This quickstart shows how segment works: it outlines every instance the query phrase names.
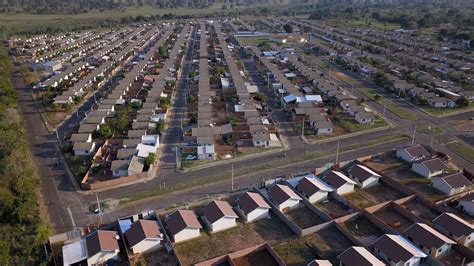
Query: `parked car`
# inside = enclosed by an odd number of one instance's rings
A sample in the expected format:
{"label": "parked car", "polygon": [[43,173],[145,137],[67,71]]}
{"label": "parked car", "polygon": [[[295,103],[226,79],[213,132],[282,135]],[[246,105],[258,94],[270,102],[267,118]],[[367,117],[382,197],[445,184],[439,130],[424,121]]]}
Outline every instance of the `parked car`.
{"label": "parked car", "polygon": [[186,156],[186,160],[190,161],[193,160],[197,160],[197,156],[190,154]]}

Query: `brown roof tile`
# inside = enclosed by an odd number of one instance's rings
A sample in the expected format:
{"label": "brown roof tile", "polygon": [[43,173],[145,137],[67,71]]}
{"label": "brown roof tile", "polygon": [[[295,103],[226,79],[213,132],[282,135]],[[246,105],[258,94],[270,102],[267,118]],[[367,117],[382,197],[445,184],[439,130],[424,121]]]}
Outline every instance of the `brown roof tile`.
{"label": "brown roof tile", "polygon": [[301,199],[290,187],[286,185],[277,184],[273,186],[269,190],[268,194],[275,203],[279,205],[283,203],[289,199],[296,199],[301,200]]}
{"label": "brown roof tile", "polygon": [[167,228],[171,235],[174,235],[178,233],[187,228],[197,228],[201,229],[202,227],[197,218],[194,212],[190,210],[177,210],[169,215],[167,219],[165,221]]}
{"label": "brown roof tile", "polygon": [[116,238],[118,235],[116,231],[97,230],[86,237],[86,241],[87,247],[88,257],[91,257],[98,253],[102,251],[112,251],[119,250],[118,242]]}
{"label": "brown roof tile", "polygon": [[343,265],[350,266],[384,266],[385,264],[366,249],[366,248],[358,246],[354,246],[347,249],[341,253],[338,257],[340,261]]}
{"label": "brown roof tile", "polygon": [[430,249],[434,248],[438,249],[446,243],[455,244],[455,242],[440,233],[434,229],[425,224],[421,223],[415,223],[404,231],[404,233],[409,239]]}
{"label": "brown roof tile", "polygon": [[438,178],[443,179],[447,184],[453,188],[457,188],[466,187],[472,185],[472,184],[462,173],[458,172],[456,173],[447,173],[435,176],[433,179]]}
{"label": "brown roof tile", "polygon": [[214,200],[205,207],[203,211],[204,215],[211,224],[226,216],[231,217],[238,218],[238,217],[228,202],[224,201],[222,201]]}
{"label": "brown roof tile", "polygon": [[358,178],[361,182],[363,182],[373,176],[379,176],[379,175],[367,167],[363,165],[355,164],[349,168],[347,172],[354,177]]}
{"label": "brown roof tile", "polygon": [[128,241],[130,248],[133,248],[137,244],[146,239],[154,238],[154,239],[158,238],[162,238],[159,226],[157,221],[151,220],[139,220],[132,224],[129,230],[124,233]]}
{"label": "brown roof tile", "polygon": [[474,226],[470,224],[466,221],[455,215],[451,213],[443,213],[433,220],[433,223],[437,226],[441,227],[442,228],[453,235],[458,237],[462,236],[466,236],[469,235],[474,232]]}
{"label": "brown roof tile", "polygon": [[235,201],[245,214],[247,214],[260,207],[262,208],[266,208],[270,209],[269,205],[263,198],[260,194],[253,192],[247,192],[243,194]]}

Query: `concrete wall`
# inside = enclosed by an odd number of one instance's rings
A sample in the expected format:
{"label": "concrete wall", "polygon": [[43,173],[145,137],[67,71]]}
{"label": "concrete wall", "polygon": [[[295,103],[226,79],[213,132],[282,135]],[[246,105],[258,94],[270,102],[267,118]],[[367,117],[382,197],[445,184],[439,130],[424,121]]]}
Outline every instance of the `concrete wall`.
{"label": "concrete wall", "polygon": [[144,240],[134,246],[132,249],[133,254],[141,253],[145,253],[157,250],[161,248],[161,240],[159,239],[144,239]]}

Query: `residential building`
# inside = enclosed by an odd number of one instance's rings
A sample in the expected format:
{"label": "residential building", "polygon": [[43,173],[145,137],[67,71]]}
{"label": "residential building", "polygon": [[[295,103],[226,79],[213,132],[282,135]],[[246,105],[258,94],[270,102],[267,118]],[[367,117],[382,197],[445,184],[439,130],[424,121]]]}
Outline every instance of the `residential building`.
{"label": "residential building", "polygon": [[474,226],[468,222],[462,219],[454,214],[450,213],[443,213],[433,220],[433,223],[436,229],[465,246],[469,246],[474,243]]}
{"label": "residential building", "polygon": [[428,257],[424,252],[415,246],[405,238],[399,235],[385,234],[373,243],[374,252],[381,258],[390,265],[407,265],[416,266],[420,265],[421,259]]}
{"label": "residential building", "polygon": [[378,184],[379,182],[380,175],[376,173],[372,170],[364,165],[357,164],[353,164],[347,171],[348,174],[350,178],[356,182],[359,187],[363,188],[367,188],[372,187]]}
{"label": "residential building", "polygon": [[438,158],[425,158],[427,159],[423,159],[416,161],[414,161],[411,168],[412,171],[424,177],[429,178],[441,174],[444,170],[448,169],[448,166],[442,161]]}
{"label": "residential building", "polygon": [[330,186],[320,179],[316,177],[312,178],[308,177],[302,177],[295,188],[303,195],[312,203],[320,202],[326,200],[329,192],[335,191]]}
{"label": "residential building", "polygon": [[471,216],[474,216],[474,193],[472,192],[458,199],[458,208],[459,208],[464,212]]}
{"label": "residential building", "polygon": [[160,249],[162,247],[163,235],[161,232],[157,221],[151,220],[146,220],[140,219],[132,224],[129,229],[125,232],[125,236],[127,240],[128,246],[132,251],[133,254],[137,254],[146,253]]}
{"label": "residential building", "polygon": [[228,202],[224,201],[214,200],[205,207],[203,211],[204,215],[201,218],[211,232],[212,233],[225,230],[237,226],[236,220],[238,217],[236,213],[233,210],[231,206]]}
{"label": "residential building", "polygon": [[432,177],[432,186],[447,195],[453,195],[464,191],[469,188],[472,184],[461,172],[457,172],[455,173],[448,173],[442,174]]}
{"label": "residential building", "polygon": [[171,237],[175,243],[181,242],[199,237],[200,235],[200,230],[202,227],[197,218],[194,212],[190,210],[177,210],[172,213],[167,215],[164,221],[167,229]]}
{"label": "residential building", "polygon": [[246,192],[239,197],[236,201],[237,206],[235,208],[236,212],[242,216],[246,222],[252,222],[263,219],[267,218],[269,214],[270,205],[268,204],[260,194],[253,192]]}
{"label": "residential building", "polygon": [[314,260],[310,262],[306,265],[309,266],[332,266],[333,264],[328,260]]}
{"label": "residential building", "polygon": [[89,156],[94,152],[96,145],[95,147],[95,142],[77,142],[73,144],[73,149],[75,157],[76,156]]}
{"label": "residential building", "polygon": [[420,145],[415,145],[417,146],[406,147],[408,148],[397,149],[396,154],[397,157],[402,159],[407,162],[411,163],[415,161],[427,158],[431,156],[429,152],[422,146]]}
{"label": "residential building", "polygon": [[289,186],[280,184],[275,184],[269,189],[268,194],[268,195],[272,201],[276,204],[279,210],[282,211],[288,209],[292,210],[298,208],[300,203],[301,199]]}
{"label": "residential building", "polygon": [[375,115],[371,112],[363,111],[365,112],[356,113],[355,116],[355,120],[360,124],[373,124],[375,120]]}
{"label": "residential building", "polygon": [[339,266],[383,266],[386,264],[380,260],[375,256],[371,252],[365,248],[360,246],[352,246],[341,253],[338,257],[340,262]]}
{"label": "residential building", "polygon": [[323,180],[327,182],[329,185],[335,189],[337,193],[341,195],[353,192],[355,185],[357,184],[348,177],[342,173],[337,171],[331,170],[324,175],[324,176]]}
{"label": "residential building", "polygon": [[120,250],[118,242],[119,236],[117,232],[113,231],[98,230],[86,236],[87,256],[87,265],[96,265],[105,263],[110,260],[118,260],[118,254]]}
{"label": "residential building", "polygon": [[430,255],[436,258],[448,254],[451,250],[452,245],[457,243],[437,231],[426,224],[422,223],[415,223],[404,231],[407,238],[425,252]]}

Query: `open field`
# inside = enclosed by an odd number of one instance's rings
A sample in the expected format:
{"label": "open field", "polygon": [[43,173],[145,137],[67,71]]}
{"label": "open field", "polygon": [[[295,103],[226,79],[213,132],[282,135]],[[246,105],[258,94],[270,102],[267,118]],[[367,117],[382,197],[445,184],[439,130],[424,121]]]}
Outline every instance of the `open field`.
{"label": "open field", "polygon": [[354,192],[343,196],[352,203],[360,208],[365,208],[387,201],[399,199],[403,197],[403,194],[391,188],[380,183],[380,184],[374,187],[362,190],[357,187]]}
{"label": "open field", "polygon": [[358,240],[367,245],[371,245],[371,244],[385,233],[374,224],[362,215],[359,215],[341,224],[344,228],[355,236]]}
{"label": "open field", "polygon": [[355,210],[351,210],[351,209],[335,199],[331,198],[333,199],[330,199],[326,202],[322,202],[314,203],[315,206],[323,211],[327,214],[333,219],[341,217],[349,214],[353,212]]}
{"label": "open field", "polygon": [[177,254],[184,265],[189,265],[232,252],[255,245],[267,242],[271,245],[275,245],[294,237],[292,232],[281,220],[272,214],[270,219],[265,219],[252,223],[244,224],[239,221],[237,227],[217,233],[211,234],[207,232],[203,232],[199,238],[174,245]]}
{"label": "open field", "polygon": [[398,116],[403,119],[410,120],[414,120],[418,119],[418,116],[409,110],[403,107],[401,107],[397,105],[393,102],[385,98],[381,98],[378,100],[375,99],[375,95],[377,95],[377,93],[375,90],[367,88],[358,88],[359,91],[363,94],[369,99],[376,101],[380,104],[385,105],[387,109]]}
{"label": "open field", "polygon": [[447,115],[458,112],[463,111],[467,111],[474,110],[474,104],[471,102],[468,106],[464,107],[444,108],[423,107],[421,107],[422,110],[434,116],[442,116]]}
{"label": "open field", "polygon": [[446,145],[448,148],[460,156],[464,158],[469,161],[474,162],[474,149],[472,148],[468,145],[458,141],[456,141],[446,144]]}
{"label": "open field", "polygon": [[435,218],[441,214],[437,211],[430,208],[426,205],[419,201],[415,199],[416,200],[411,200],[400,205],[410,212],[422,219],[427,223],[431,223],[431,221]]}
{"label": "open field", "polygon": [[401,232],[405,231],[408,227],[412,225],[412,222],[395,210],[393,207],[390,206],[374,213],[373,214],[386,224],[394,229],[399,231]]}

